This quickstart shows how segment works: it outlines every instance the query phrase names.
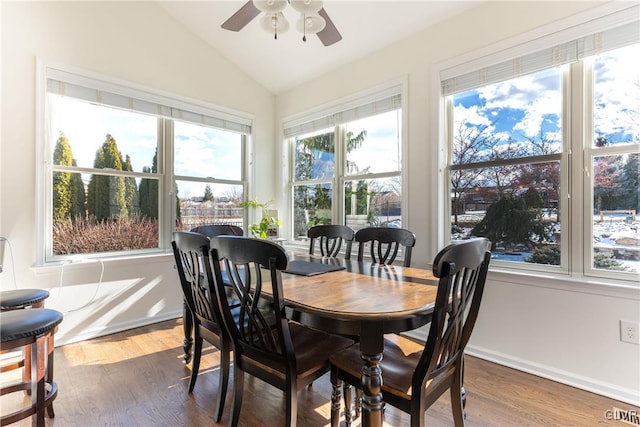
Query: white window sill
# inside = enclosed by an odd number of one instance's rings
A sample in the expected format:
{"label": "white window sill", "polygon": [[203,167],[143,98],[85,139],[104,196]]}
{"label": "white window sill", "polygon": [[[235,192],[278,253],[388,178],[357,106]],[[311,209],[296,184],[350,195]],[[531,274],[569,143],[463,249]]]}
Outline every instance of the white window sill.
{"label": "white window sill", "polygon": [[616,280],[610,280],[594,277],[561,275],[545,272],[539,272],[535,273],[529,272],[508,270],[504,268],[490,268],[488,278],[491,282],[492,280],[520,285],[541,287],[566,291],[600,295],[621,298],[630,299],[640,301],[640,281],[632,282]]}

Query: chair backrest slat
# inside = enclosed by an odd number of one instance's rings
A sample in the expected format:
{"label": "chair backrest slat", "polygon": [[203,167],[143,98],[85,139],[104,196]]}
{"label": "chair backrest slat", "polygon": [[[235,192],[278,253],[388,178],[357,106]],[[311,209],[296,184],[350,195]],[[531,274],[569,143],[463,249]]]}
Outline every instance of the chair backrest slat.
{"label": "chair backrest slat", "polygon": [[197,319],[217,324],[220,322],[220,316],[215,303],[214,295],[206,279],[202,253],[210,249],[210,239],[201,234],[192,232],[174,232],[172,244],[174,256],[185,300],[190,310]]}
{"label": "chair backrest slat", "polygon": [[[247,237],[227,236],[219,236],[211,239],[210,259],[205,254],[207,275],[214,284],[225,325],[232,337],[235,351],[268,358],[275,361],[279,360],[296,365],[287,319],[284,315],[284,299],[282,293],[281,271],[287,268],[288,258],[282,247],[272,242]],[[230,308],[228,299],[219,297],[231,291],[233,299],[239,301],[239,307]],[[228,275],[227,283],[222,280],[224,270]],[[265,288],[271,291],[270,295],[264,295]],[[262,277],[268,272],[269,279]]]}
{"label": "chair backrest slat", "polygon": [[415,246],[416,238],[414,234],[410,231],[405,229],[388,227],[370,227],[358,230],[355,234],[355,239],[358,243],[358,261],[364,261],[365,246],[369,245],[370,258],[372,262],[382,264],[392,264],[395,260],[401,247],[403,250],[404,259],[403,266],[409,267],[411,263],[412,248]]}
{"label": "chair backrest slat", "polygon": [[345,249],[345,259],[350,259],[351,251],[355,233],[350,227],[344,225],[334,224],[320,225],[312,227],[308,230],[307,235],[310,239],[310,243],[309,254],[314,255],[316,241],[318,241],[320,254],[327,257],[337,257],[344,243]]}

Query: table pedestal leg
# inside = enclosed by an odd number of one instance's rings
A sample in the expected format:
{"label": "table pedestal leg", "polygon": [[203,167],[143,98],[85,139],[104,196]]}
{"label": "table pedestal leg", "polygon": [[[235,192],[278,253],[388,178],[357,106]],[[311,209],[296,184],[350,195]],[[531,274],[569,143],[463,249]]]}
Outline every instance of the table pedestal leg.
{"label": "table pedestal leg", "polygon": [[377,354],[371,355],[362,353],[361,356],[364,362],[361,379],[363,392],[362,401],[362,426],[382,427],[383,404],[382,389],[382,377],[379,363],[382,358],[382,354]]}
{"label": "table pedestal leg", "polygon": [[183,347],[184,357],[185,363],[189,363],[192,357],[191,352],[193,341],[192,335],[193,323],[192,313],[190,311],[186,302],[183,299],[183,324],[184,336]]}

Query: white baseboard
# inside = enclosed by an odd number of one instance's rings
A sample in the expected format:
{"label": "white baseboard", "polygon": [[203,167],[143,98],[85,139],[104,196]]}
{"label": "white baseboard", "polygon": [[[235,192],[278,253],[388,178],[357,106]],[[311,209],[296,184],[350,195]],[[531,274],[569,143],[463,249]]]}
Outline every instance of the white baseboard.
{"label": "white baseboard", "polygon": [[126,330],[140,327],[168,320],[180,318],[182,317],[182,310],[181,310],[152,317],[137,319],[133,321],[115,324],[111,324],[107,327],[99,329],[83,330],[79,333],[75,333],[68,336],[63,333],[57,333],[55,336],[55,347],[70,344],[95,338],[120,332]]}
{"label": "white baseboard", "polygon": [[569,372],[508,355],[496,352],[480,347],[468,345],[465,351],[469,355],[535,375],[544,378],[604,396],[626,403],[636,406],[640,406],[640,391],[621,387],[617,385],[596,380]]}

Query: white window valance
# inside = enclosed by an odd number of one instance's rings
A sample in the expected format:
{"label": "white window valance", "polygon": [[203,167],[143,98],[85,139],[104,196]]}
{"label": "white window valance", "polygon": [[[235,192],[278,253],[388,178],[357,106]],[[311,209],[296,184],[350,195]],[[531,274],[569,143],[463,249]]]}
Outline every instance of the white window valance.
{"label": "white window valance", "polygon": [[323,111],[304,118],[285,121],[283,125],[283,134],[285,138],[308,133],[332,127],[360,119],[395,110],[402,108],[401,85],[394,85],[383,91],[372,94],[360,99],[356,99],[332,109]]}
{"label": "white window valance", "polygon": [[164,118],[174,119],[244,134],[250,134],[252,129],[252,119],[225,111],[221,111],[188,103],[154,94],[121,87],[112,83],[96,80],[59,70],[49,69],[47,75],[47,92],[69,97],[93,103]]}
{"label": "white window valance", "polygon": [[[640,20],[638,19],[640,8],[636,6],[607,15],[582,25],[577,30],[573,28],[526,44],[514,47],[495,55],[494,63],[490,63],[491,56],[442,70],[440,74],[442,95],[448,95],[480,87],[550,68],[559,66],[583,59],[587,57],[640,42]],[[548,47],[538,48],[547,41]],[[511,57],[505,61],[496,58]],[[567,40],[558,44],[557,40]],[[582,32],[580,36],[575,35]]]}

